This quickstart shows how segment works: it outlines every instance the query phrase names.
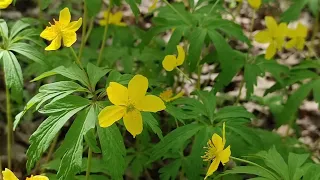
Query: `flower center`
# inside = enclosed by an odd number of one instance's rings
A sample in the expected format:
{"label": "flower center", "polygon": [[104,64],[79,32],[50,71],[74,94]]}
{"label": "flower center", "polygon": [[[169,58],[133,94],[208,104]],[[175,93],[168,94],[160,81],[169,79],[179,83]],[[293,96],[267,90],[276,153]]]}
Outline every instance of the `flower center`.
{"label": "flower center", "polygon": [[207,147],[204,147],[208,150],[206,151],[204,156],[200,156],[202,157],[204,161],[210,161],[214,159],[219,153],[214,145],[210,139],[207,144]]}
{"label": "flower center", "polygon": [[127,107],[127,112],[130,112],[134,110],[135,108],[133,104],[129,104]]}

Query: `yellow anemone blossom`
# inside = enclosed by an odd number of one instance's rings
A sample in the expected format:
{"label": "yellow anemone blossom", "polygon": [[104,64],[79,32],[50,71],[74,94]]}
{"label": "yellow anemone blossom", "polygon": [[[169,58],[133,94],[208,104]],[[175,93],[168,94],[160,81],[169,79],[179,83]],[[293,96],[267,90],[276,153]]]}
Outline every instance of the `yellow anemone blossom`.
{"label": "yellow anemone blossom", "polygon": [[0,9],[6,9],[12,2],[12,0],[0,0]]}
{"label": "yellow anemone blossom", "polygon": [[266,16],[265,19],[266,24],[267,28],[266,30],[261,31],[256,34],[254,38],[257,42],[262,43],[269,43],[269,45],[266,51],[265,58],[269,60],[270,59],[275,55],[277,50],[281,51],[284,43],[285,42],[285,38],[287,34],[287,24],[285,23],[281,23],[278,25],[274,18],[270,16]]}
{"label": "yellow anemone blossom", "polygon": [[71,16],[70,12],[68,8],[64,8],[64,9],[60,11],[59,21],[54,20],[54,24],[49,23],[50,27],[47,26],[45,30],[39,36],[49,41],[52,41],[50,45],[44,49],[48,51],[52,50],[56,50],[60,48],[61,46],[61,41],[63,41],[63,45],[67,47],[69,47],[76,42],[77,38],[76,31],[81,27],[82,23],[82,18],[80,18],[76,21],[69,22],[71,21]]}
{"label": "yellow anemone blossom", "polygon": [[299,22],[296,29],[289,29],[288,32],[288,37],[292,38],[291,39],[290,41],[286,43],[285,47],[288,49],[295,47],[296,48],[299,50],[302,50],[304,48],[308,31],[307,27],[300,23]]}
{"label": "yellow anemone blossom", "polygon": [[109,99],[114,105],[108,106],[101,111],[98,117],[99,121],[99,125],[102,127],[109,127],[114,123],[122,118],[126,128],[134,137],[142,132],[143,126],[142,117],[140,111],[151,112],[156,112],[166,109],[164,102],[158,97],[153,95],[146,95],[148,87],[148,79],[141,75],[136,75],[129,81],[128,88],[116,82],[110,82],[109,86],[106,91]]}
{"label": "yellow anemone blossom", "polygon": [[159,94],[160,98],[166,102],[169,102],[177,99],[183,96],[184,92],[182,91],[177,94],[178,95],[173,96],[173,94],[172,89],[169,89],[165,91],[161,93],[160,92],[160,96]]}
{"label": "yellow anemone blossom", "polygon": [[224,165],[228,162],[231,155],[231,153],[230,146],[224,149],[225,143],[226,143],[225,134],[225,123],[223,123],[223,129],[222,133],[223,137],[222,138],[218,135],[215,132],[212,137],[207,143],[207,147],[205,147],[207,150],[202,158],[205,160],[203,161],[212,161],[211,165],[209,167],[208,171],[207,171],[205,179],[209,176],[211,175],[217,170],[220,163],[220,162]]}
{"label": "yellow anemone blossom", "polygon": [[183,64],[183,63],[185,59],[185,52],[182,46],[178,45],[177,48],[178,54],[177,58],[175,55],[169,55],[165,56],[164,61],[163,59],[162,64],[165,70],[167,71],[171,71],[175,68]]}
{"label": "yellow anemone blossom", "polygon": [[[3,180],[19,180],[14,174],[12,171],[6,168],[5,171],[2,171],[3,176]],[[26,180],[49,180],[49,178],[45,176],[40,175],[36,175],[36,176],[27,177]]]}
{"label": "yellow anemone blossom", "polygon": [[154,11],[152,10],[156,9],[156,6],[158,2],[158,0],[154,0],[152,4],[148,9],[149,12]]}
{"label": "yellow anemone blossom", "polygon": [[[261,0],[248,0],[249,5],[253,8],[257,10],[258,9],[260,8],[261,4]],[[242,0],[236,0],[241,3],[242,3]]]}
{"label": "yellow anemone blossom", "polygon": [[103,14],[103,19],[99,21],[99,23],[101,26],[105,26],[107,23],[108,20],[108,24],[112,24],[118,26],[125,26],[127,25],[123,22],[121,22],[123,15],[124,14],[120,11],[115,13],[116,14],[109,13],[110,17],[109,18],[109,22],[108,19],[108,13],[106,10]]}

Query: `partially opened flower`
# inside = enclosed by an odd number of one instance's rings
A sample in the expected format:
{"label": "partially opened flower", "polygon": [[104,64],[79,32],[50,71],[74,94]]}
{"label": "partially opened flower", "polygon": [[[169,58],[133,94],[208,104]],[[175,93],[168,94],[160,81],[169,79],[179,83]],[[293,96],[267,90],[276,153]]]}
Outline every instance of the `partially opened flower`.
{"label": "partially opened flower", "polygon": [[224,165],[229,161],[231,154],[230,146],[224,149],[226,143],[225,134],[225,123],[223,123],[222,138],[217,134],[213,134],[212,138],[207,142],[207,147],[205,147],[207,150],[202,158],[205,160],[203,161],[207,161],[211,162],[211,165],[209,167],[208,171],[207,171],[205,179],[209,176],[211,175],[217,170],[220,163],[221,161],[222,165]]}
{"label": "partially opened flower", "polygon": [[165,91],[161,93],[160,92],[160,96],[159,94],[160,98],[166,102],[174,101],[175,100],[183,96],[184,92],[182,91],[177,94],[174,96],[173,95],[172,89],[169,89]]}
{"label": "partially opened flower", "polygon": [[302,50],[304,48],[308,31],[307,27],[300,23],[299,22],[296,28],[297,29],[289,29],[288,32],[288,37],[292,39],[291,40],[287,42],[285,46],[287,49],[294,48],[294,47],[299,50]]}
{"label": "partially opened flower", "polygon": [[287,34],[287,24],[285,23],[281,23],[278,25],[274,18],[270,16],[266,16],[265,19],[266,24],[267,28],[266,30],[261,31],[256,34],[254,38],[257,42],[262,43],[269,43],[269,45],[266,51],[265,58],[269,60],[270,59],[276,54],[277,50],[280,51],[281,51],[285,41],[285,38]]}
{"label": "partially opened flower", "polygon": [[162,64],[165,70],[167,71],[171,71],[175,68],[183,64],[183,63],[185,59],[185,52],[182,46],[178,45],[177,48],[178,54],[177,58],[175,55],[169,55],[165,56],[164,61],[163,59]]}
{"label": "partially opened flower", "polygon": [[60,11],[59,21],[54,20],[54,24],[49,23],[50,27],[47,26],[45,30],[39,36],[49,41],[52,41],[50,45],[44,49],[48,51],[52,50],[56,50],[60,48],[61,46],[61,41],[63,41],[63,45],[67,47],[69,47],[75,43],[77,39],[76,31],[81,27],[82,23],[82,18],[80,18],[76,21],[69,22],[71,21],[71,16],[70,12],[68,8],[64,8],[64,9]]}
{"label": "partially opened flower", "polygon": [[12,2],[12,0],[0,0],[0,9],[6,9]]}
{"label": "partially opened flower", "polygon": [[140,111],[153,112],[157,112],[165,109],[166,108],[163,101],[159,97],[152,95],[146,95],[148,87],[148,79],[141,75],[136,75],[129,81],[128,88],[116,82],[111,82],[107,89],[107,93],[109,100],[115,105],[108,106],[101,111],[98,117],[99,121],[99,125],[102,127],[109,127],[114,123],[122,118],[126,128],[134,137],[142,132],[143,128],[142,116]]}
{"label": "partially opened flower", "polygon": [[108,20],[108,13],[106,10],[103,14],[103,19],[99,21],[99,23],[101,26],[105,26],[107,23],[108,21],[108,24],[112,24],[118,26],[125,26],[127,25],[123,22],[121,22],[123,15],[123,13],[121,11],[117,12],[114,14],[113,15],[110,11],[109,16],[110,16]]}
{"label": "partially opened flower", "polygon": [[[12,171],[6,168],[5,171],[2,171],[3,179],[4,180],[19,180],[14,174]],[[34,175],[30,176],[32,177],[27,177],[26,180],[49,180],[49,178],[45,176],[41,175],[32,176]]]}

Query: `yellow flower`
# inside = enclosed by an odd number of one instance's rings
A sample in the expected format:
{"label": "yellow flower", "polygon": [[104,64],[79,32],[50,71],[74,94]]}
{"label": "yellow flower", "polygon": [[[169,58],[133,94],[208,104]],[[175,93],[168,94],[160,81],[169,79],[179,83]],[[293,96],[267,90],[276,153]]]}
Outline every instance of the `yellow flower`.
{"label": "yellow flower", "polygon": [[281,23],[279,26],[276,22],[274,18],[270,16],[266,16],[265,19],[266,24],[267,28],[266,30],[261,31],[256,34],[254,38],[257,42],[262,43],[269,43],[269,45],[266,51],[265,58],[269,60],[270,59],[275,55],[277,50],[281,51],[284,43],[287,32],[287,24],[285,23]]}
{"label": "yellow flower", "polygon": [[70,22],[71,18],[70,12],[68,8],[64,8],[64,9],[60,11],[59,21],[54,20],[55,24],[53,26],[50,22],[50,27],[47,26],[45,30],[39,36],[49,41],[52,41],[50,45],[44,49],[48,51],[52,50],[56,50],[60,48],[61,46],[61,41],[63,41],[63,45],[67,47],[69,47],[76,42],[77,38],[76,31],[81,27],[82,23],[82,18],[79,18],[78,21],[74,21]]}
{"label": "yellow flower", "polygon": [[152,4],[148,9],[149,12],[154,11],[152,10],[156,9],[156,6],[158,2],[158,0],[154,0]]}
{"label": "yellow flower", "polygon": [[0,9],[6,9],[12,2],[12,0],[0,0]]}
{"label": "yellow flower", "polygon": [[[125,26],[127,25],[123,22],[121,22],[122,16],[123,18],[123,14],[120,10],[119,12],[114,13],[116,14],[109,13],[110,17],[109,18],[109,22],[108,24],[113,24],[117,26]],[[103,19],[99,21],[99,23],[101,26],[105,26],[107,23],[108,19],[108,13],[106,10],[104,13]]]}
{"label": "yellow flower", "polygon": [[289,29],[288,32],[288,37],[289,37],[292,39],[284,46],[288,49],[295,47],[299,50],[302,50],[304,48],[307,35],[308,31],[307,27],[300,23],[299,22],[296,29]]}
{"label": "yellow flower", "polygon": [[[3,180],[19,180],[14,174],[12,171],[6,168],[5,171],[2,171],[3,176]],[[36,176],[27,177],[26,180],[49,180],[49,178],[45,176],[40,175],[36,175]]]}
{"label": "yellow flower", "polygon": [[159,97],[152,95],[146,95],[148,87],[148,79],[141,75],[136,75],[129,81],[128,88],[118,83],[114,82],[110,82],[110,84],[106,91],[109,99],[114,105],[108,106],[101,111],[98,117],[100,126],[103,127],[109,127],[114,123],[122,118],[126,128],[134,137],[142,132],[143,126],[142,117],[140,111],[153,112],[164,110],[166,108],[163,101]]}
{"label": "yellow flower", "polygon": [[[253,8],[256,9],[256,10],[260,8],[261,4],[261,0],[248,0],[249,5]],[[240,3],[241,3],[244,1],[240,0],[236,0]]]}
{"label": "yellow flower", "polygon": [[231,153],[230,146],[224,149],[225,143],[226,143],[225,134],[225,123],[223,123],[223,129],[222,133],[223,135],[222,139],[219,135],[215,134],[214,133],[212,137],[207,143],[207,147],[205,147],[207,150],[204,156],[201,157],[205,160],[203,161],[212,161],[212,162],[206,174],[205,180],[208,176],[212,175],[216,170],[217,170],[220,163],[220,162],[224,165],[228,162],[231,155]]}
{"label": "yellow flower", "polygon": [[160,98],[166,102],[169,102],[177,99],[183,96],[184,92],[182,91],[176,95],[174,97],[173,94],[172,89],[169,89],[165,91],[161,93],[160,92],[160,96],[159,94]]}
{"label": "yellow flower", "polygon": [[185,59],[185,52],[182,46],[178,45],[177,48],[178,54],[177,58],[175,55],[169,55],[165,56],[164,61],[163,59],[162,64],[165,70],[167,71],[171,71],[178,66],[182,65]]}

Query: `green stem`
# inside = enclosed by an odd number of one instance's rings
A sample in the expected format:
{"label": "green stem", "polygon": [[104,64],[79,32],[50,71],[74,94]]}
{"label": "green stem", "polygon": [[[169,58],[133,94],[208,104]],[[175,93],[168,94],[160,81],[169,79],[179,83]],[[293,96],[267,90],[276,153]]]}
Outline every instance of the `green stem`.
{"label": "green stem", "polygon": [[92,156],[92,152],[91,148],[89,148],[88,153],[87,170],[86,168],[86,180],[89,180],[90,178],[91,164]]}
{"label": "green stem", "polygon": [[12,118],[11,111],[10,94],[10,90],[6,84],[6,106],[7,124],[7,154],[8,164],[8,168],[11,169],[12,148],[12,139],[13,129]]}
{"label": "green stem", "polygon": [[273,176],[276,178],[274,179],[278,179],[278,178],[274,173],[262,166],[260,166],[260,165],[250,161],[244,159],[238,158],[231,156],[230,157],[231,159],[242,162],[255,166],[260,168],[263,169],[269,173]]}
{"label": "green stem", "polygon": [[[314,40],[316,37],[317,32],[318,34],[319,24],[319,13],[317,13],[316,18],[315,22],[316,21],[314,26],[312,35],[311,40],[311,45],[310,50],[311,48],[316,57],[316,53],[314,51]],[[309,53],[311,53],[310,51]]]}
{"label": "green stem", "polygon": [[80,47],[78,59],[81,61],[82,56],[84,47],[86,42],[85,41],[86,34],[87,24],[87,12],[86,1],[84,1],[83,7],[84,13],[83,11],[83,16],[82,31],[81,45]]}
{"label": "green stem", "polygon": [[105,46],[105,42],[106,44],[108,30],[109,24],[109,20],[112,4],[112,0],[110,0],[109,6],[107,10],[107,18],[106,20],[107,22],[105,26],[104,31],[102,42],[99,54],[97,62],[97,66],[100,66],[102,60],[102,56]]}
{"label": "green stem", "polygon": [[175,68],[189,81],[190,81],[191,84],[193,84],[192,80],[180,69],[177,67]]}
{"label": "green stem", "polygon": [[210,17],[210,13],[211,14],[213,10],[220,1],[221,0],[216,0],[216,1],[211,8],[208,14],[209,14]]}
{"label": "green stem", "polygon": [[89,28],[86,34],[84,41],[86,43],[90,35],[94,25],[94,18],[92,18],[90,19]]}
{"label": "green stem", "polygon": [[242,92],[243,87],[244,85],[244,81],[245,83],[244,76],[241,82],[239,91],[235,104],[238,104],[239,103]]}
{"label": "green stem", "polygon": [[80,67],[80,68],[84,70],[84,68],[80,60],[77,55],[72,46],[71,45],[70,49],[76,61],[76,62]]}
{"label": "green stem", "polygon": [[191,25],[192,25],[179,11],[170,4],[167,0],[163,0],[163,2],[169,6],[177,15],[181,17],[181,18],[186,24]]}
{"label": "green stem", "polygon": [[252,37],[254,25],[255,16],[256,12],[256,10],[254,9],[251,21],[250,30],[250,37]]}

